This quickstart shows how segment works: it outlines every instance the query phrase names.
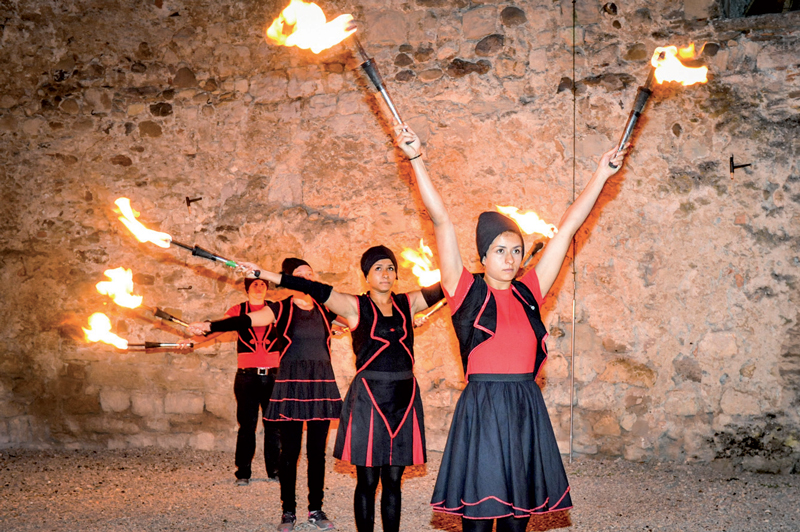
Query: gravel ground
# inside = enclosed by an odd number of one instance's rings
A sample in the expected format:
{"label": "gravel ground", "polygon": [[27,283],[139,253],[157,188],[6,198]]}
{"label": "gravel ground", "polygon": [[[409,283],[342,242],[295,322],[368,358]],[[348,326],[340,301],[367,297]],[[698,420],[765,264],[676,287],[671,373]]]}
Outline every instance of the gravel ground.
{"label": "gravel ground", "polygon": [[[5,450],[0,453],[0,531],[116,531],[170,530],[273,531],[280,520],[279,484],[267,481],[263,474],[245,487],[234,486],[232,453],[185,450],[144,449],[117,451],[55,451]],[[618,461],[580,460],[567,465],[575,509],[533,519],[528,530],[639,531],[800,531],[800,475],[779,476],[727,471],[707,465],[641,464]],[[407,469],[404,477],[402,531],[461,531],[459,519],[432,513],[428,505],[442,453],[429,452],[429,465]],[[324,509],[340,530],[353,531],[352,496],[355,480],[355,468],[329,458]],[[305,462],[301,458],[298,482],[299,508],[305,508]],[[302,518],[295,530],[310,530]],[[254,469],[262,467],[257,457]]]}

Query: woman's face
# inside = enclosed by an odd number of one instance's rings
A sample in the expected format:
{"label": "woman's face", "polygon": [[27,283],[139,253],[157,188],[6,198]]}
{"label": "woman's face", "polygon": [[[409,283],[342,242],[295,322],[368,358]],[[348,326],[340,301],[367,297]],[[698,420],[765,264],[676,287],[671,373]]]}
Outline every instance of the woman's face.
{"label": "woman's face", "polygon": [[314,273],[311,267],[307,265],[300,265],[292,272],[292,276],[299,277],[312,281],[314,280]]}
{"label": "woman's face", "polygon": [[394,265],[390,259],[386,258],[375,262],[370,269],[367,276],[367,283],[371,289],[380,292],[389,292],[396,281],[397,275]]}
{"label": "woman's face", "polygon": [[259,279],[251,283],[248,290],[248,297],[256,299],[264,299],[266,295],[267,291],[267,285],[265,281]]}
{"label": "woman's face", "polygon": [[485,268],[485,274],[496,281],[505,282],[509,282],[514,279],[520,267],[523,253],[523,243],[518,234],[509,231],[498,235],[491,244],[482,262]]}

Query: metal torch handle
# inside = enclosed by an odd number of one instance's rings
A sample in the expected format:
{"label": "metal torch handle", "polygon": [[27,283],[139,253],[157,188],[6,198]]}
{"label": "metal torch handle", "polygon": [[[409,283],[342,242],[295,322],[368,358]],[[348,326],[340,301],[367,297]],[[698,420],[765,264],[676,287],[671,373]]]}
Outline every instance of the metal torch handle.
{"label": "metal torch handle", "polygon": [[[402,126],[404,123],[397,110],[388,92],[385,87],[380,74],[372,58],[367,58],[361,65],[362,69],[372,82],[383,98],[395,120]],[[366,53],[360,45],[359,43],[359,50],[362,54],[363,57],[366,57]],[[406,142],[410,145],[413,142]],[[405,125],[402,129],[406,130]]]}
{"label": "metal torch handle", "polygon": [[154,316],[158,318],[176,323],[185,327],[189,327],[189,323],[186,322],[169,314],[158,308],[155,308]]}
{"label": "metal torch handle", "polygon": [[[643,86],[638,89],[636,100],[633,108],[629,116],[616,153],[619,154],[630,139],[632,135],[639,118],[643,112],[646,104],[653,91]],[[609,162],[609,167],[616,169],[619,167]]]}

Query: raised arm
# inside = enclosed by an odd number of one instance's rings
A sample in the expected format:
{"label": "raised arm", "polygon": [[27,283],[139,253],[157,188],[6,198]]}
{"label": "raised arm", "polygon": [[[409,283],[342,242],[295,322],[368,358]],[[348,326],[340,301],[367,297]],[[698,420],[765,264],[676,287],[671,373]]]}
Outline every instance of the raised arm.
{"label": "raised arm", "polygon": [[417,188],[429,215],[433,223],[443,288],[450,294],[455,293],[463,268],[463,264],[456,236],[455,230],[444,203],[440,195],[434,186],[427,171],[421,155],[421,143],[417,135],[409,127],[396,126],[396,143],[409,159],[416,178]]}
{"label": "raised arm", "polygon": [[[618,171],[629,149],[627,144],[624,149],[617,154],[617,146],[603,155],[596,170],[585,188],[563,215],[558,227],[558,232],[547,244],[535,269],[540,285],[542,295],[546,295],[558,275],[572,240],[577,231],[585,221],[595,204],[607,180]],[[616,168],[609,166],[610,161],[614,163]]]}

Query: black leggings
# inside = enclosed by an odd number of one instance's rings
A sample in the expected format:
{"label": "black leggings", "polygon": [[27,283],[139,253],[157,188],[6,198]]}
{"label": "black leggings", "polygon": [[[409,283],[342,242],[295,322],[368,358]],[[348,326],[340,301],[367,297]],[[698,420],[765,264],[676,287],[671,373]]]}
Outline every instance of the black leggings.
{"label": "black leggings", "polygon": [[[303,431],[303,421],[280,421],[281,452],[279,476],[283,512],[296,513],[296,482],[298,461],[301,451],[301,446]],[[329,420],[312,420],[306,422],[307,426],[306,443],[309,511],[321,510],[324,491],[326,446],[330,422]]]}
{"label": "black leggings", "polygon": [[[530,517],[516,518],[512,516],[497,519],[497,527],[496,532],[525,532]],[[467,519],[462,517],[462,528],[463,532],[491,532],[495,520],[491,519]]]}
{"label": "black leggings", "polygon": [[376,467],[356,466],[357,476],[357,483],[354,498],[354,507],[356,527],[358,532],[373,532],[375,516],[375,497],[379,479],[382,487],[381,504],[381,515],[384,532],[399,532],[399,528],[401,508],[401,481],[405,466],[388,466]]}

